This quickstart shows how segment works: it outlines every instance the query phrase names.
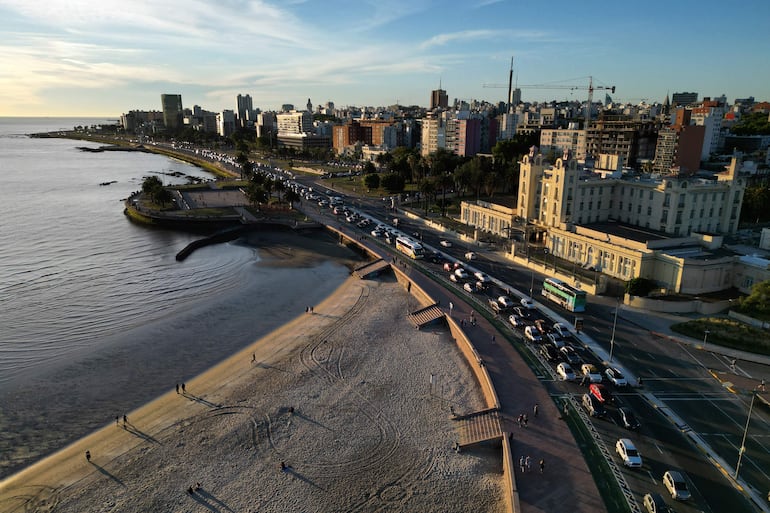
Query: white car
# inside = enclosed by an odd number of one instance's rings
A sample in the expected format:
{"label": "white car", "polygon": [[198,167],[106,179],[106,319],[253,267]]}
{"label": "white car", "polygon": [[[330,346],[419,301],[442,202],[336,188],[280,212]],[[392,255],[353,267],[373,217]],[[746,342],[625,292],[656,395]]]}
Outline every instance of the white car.
{"label": "white car", "polygon": [[573,370],[569,364],[565,362],[562,362],[557,365],[556,373],[562,380],[569,381],[574,381],[576,378],[575,374]]}
{"label": "white car", "polygon": [[522,319],[516,315],[515,314],[511,314],[508,319],[512,326],[517,327],[521,327],[525,325]]}
{"label": "white car", "polygon": [[532,326],[527,326],[525,329],[525,338],[531,341],[538,343],[542,341],[542,337],[536,327]]}
{"label": "white car", "polygon": [[469,275],[465,269],[461,268],[454,269],[454,273],[457,277],[458,278],[462,279],[466,279],[470,276]]}
{"label": "white car", "polygon": [[490,280],[489,276],[480,271],[476,271],[474,274],[477,280],[483,283],[488,283]]}
{"label": "white car", "polygon": [[687,483],[683,476],[680,472],[672,470],[664,472],[663,479],[664,485],[674,500],[688,500],[691,498],[691,494],[688,488]]}
{"label": "white car", "polygon": [[466,282],[463,286],[464,290],[467,292],[472,293],[476,292],[476,290],[472,284],[468,282]]}
{"label": "white car", "polygon": [[638,468],[642,466],[642,458],[638,451],[631,440],[626,438],[621,438],[616,443],[616,451],[625,466],[633,468]]}
{"label": "white car", "polygon": [[470,251],[465,253],[465,259],[470,261],[476,259],[476,255],[475,252]]}
{"label": "white car", "polygon": [[587,377],[590,383],[601,383],[602,377],[599,371],[594,364],[583,364],[581,367],[581,371],[583,376]]}
{"label": "white car", "polygon": [[507,296],[499,296],[497,300],[498,304],[503,308],[512,308],[514,304],[514,302]]}
{"label": "white car", "polygon": [[553,328],[554,331],[559,334],[560,337],[564,338],[568,336],[569,335],[569,331],[566,325],[556,322],[558,323],[554,323]]}
{"label": "white car", "polygon": [[441,240],[440,243],[441,246],[446,247],[452,247],[452,243],[450,241],[446,240]]}
{"label": "white car", "polygon": [[529,309],[533,309],[535,308],[535,304],[533,300],[528,298],[522,298],[520,302],[523,307]]}
{"label": "white car", "polygon": [[629,384],[626,379],[623,375],[616,367],[611,367],[605,370],[605,375],[610,382],[617,387],[625,387]]}

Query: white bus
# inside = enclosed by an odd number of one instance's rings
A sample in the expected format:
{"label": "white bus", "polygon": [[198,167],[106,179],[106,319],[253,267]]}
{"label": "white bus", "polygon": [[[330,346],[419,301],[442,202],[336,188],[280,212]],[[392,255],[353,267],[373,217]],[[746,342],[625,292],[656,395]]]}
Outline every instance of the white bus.
{"label": "white bus", "polygon": [[425,257],[423,246],[418,242],[406,237],[397,237],[396,240],[396,247],[398,250],[414,259],[419,259]]}

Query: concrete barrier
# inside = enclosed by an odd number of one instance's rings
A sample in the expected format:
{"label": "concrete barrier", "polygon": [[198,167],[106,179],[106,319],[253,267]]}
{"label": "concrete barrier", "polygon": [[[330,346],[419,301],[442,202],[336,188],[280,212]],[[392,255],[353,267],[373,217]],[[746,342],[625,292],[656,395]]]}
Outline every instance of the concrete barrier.
{"label": "concrete barrier", "polygon": [[519,496],[515,476],[515,463],[512,452],[512,445],[510,442],[509,433],[505,431],[503,441],[503,467],[505,487],[509,492],[506,496],[509,512],[518,513],[521,511],[519,500]]}

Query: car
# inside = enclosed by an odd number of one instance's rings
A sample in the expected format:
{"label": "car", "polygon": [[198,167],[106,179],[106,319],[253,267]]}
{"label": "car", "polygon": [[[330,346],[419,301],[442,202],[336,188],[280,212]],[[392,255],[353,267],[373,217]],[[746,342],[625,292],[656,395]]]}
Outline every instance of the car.
{"label": "car", "polygon": [[624,376],[616,367],[611,367],[605,370],[605,375],[612,384],[617,387],[627,387],[628,383]]}
{"label": "car", "polygon": [[529,317],[529,313],[526,309],[519,307],[513,307],[513,312],[518,316],[524,319],[530,318]]}
{"label": "car", "polygon": [[451,262],[445,262],[443,265],[443,269],[446,271],[450,272],[454,269]]}
{"label": "car", "polygon": [[560,350],[561,348],[566,346],[566,342],[554,332],[550,332],[547,334],[547,338],[550,343],[555,349]]}
{"label": "car", "polygon": [[329,205],[328,201],[324,200],[319,200],[318,202],[318,206],[321,207],[325,207]]}
{"label": "car", "polygon": [[497,301],[499,304],[503,309],[507,309],[512,308],[514,304],[512,300],[507,296],[498,296]]}
{"label": "car", "polygon": [[616,451],[623,462],[624,465],[630,468],[638,468],[642,467],[642,458],[632,441],[627,438],[619,438],[616,443]]}
{"label": "car", "polygon": [[459,283],[461,280],[453,273],[452,272],[449,276],[450,281],[454,282],[455,283]]}
{"label": "car", "polygon": [[474,252],[470,251],[465,253],[465,259],[470,261],[471,260],[475,260],[476,258],[476,253]]}
{"label": "car", "polygon": [[581,363],[581,359],[574,347],[566,345],[560,349],[563,357],[568,363],[576,365]]}
{"label": "car", "polygon": [[461,279],[466,279],[470,276],[469,275],[465,269],[461,268],[458,268],[454,270],[454,275]]}
{"label": "car", "polygon": [[473,273],[477,280],[483,283],[487,283],[492,280],[490,280],[489,276],[484,273],[480,271],[477,271]]}
{"label": "car", "polygon": [[543,345],[540,349],[541,354],[547,361],[552,362],[558,360],[560,353],[553,346],[549,345]]}
{"label": "car", "polygon": [[581,367],[581,371],[584,377],[585,377],[592,383],[599,383],[602,381],[602,377],[595,365],[591,364],[583,364]]}
{"label": "car", "polygon": [[521,298],[520,303],[524,308],[529,309],[533,309],[535,308],[535,304],[533,300],[529,298]]}
{"label": "car", "polygon": [[452,247],[452,243],[450,241],[443,239],[440,241],[440,245],[444,247]]}
{"label": "car", "polygon": [[491,309],[497,313],[501,312],[502,310],[501,306],[499,304],[496,300],[490,298],[489,300],[488,298],[488,303]]}
{"label": "car", "polygon": [[336,215],[341,215],[343,214],[343,210],[341,207],[337,206],[336,205],[333,209],[333,214]]}
{"label": "car", "polygon": [[648,513],[668,513],[670,510],[661,495],[655,492],[651,492],[644,495],[643,500],[643,504]]}
{"label": "car", "polygon": [[467,282],[463,285],[463,289],[467,292],[472,293],[476,292],[476,290],[472,284],[468,282]]}
{"label": "car", "polygon": [[[514,314],[511,314],[508,318],[509,321],[512,326],[516,327],[520,327],[524,326],[524,324],[522,318]],[[497,304],[496,302],[493,303]]]}
{"label": "car", "polygon": [[433,252],[428,258],[432,263],[436,264],[440,264],[444,262],[445,260],[444,256],[441,253],[437,252]]}
{"label": "car", "polygon": [[606,415],[606,411],[604,407],[601,402],[591,395],[586,393],[582,395],[581,400],[583,406],[589,414],[594,417],[603,417]]}
{"label": "car", "polygon": [[620,421],[624,428],[631,430],[635,430],[639,428],[640,424],[633,413],[629,408],[625,407],[618,408],[618,413]]}
{"label": "car", "polygon": [[378,229],[375,229],[370,232],[372,236],[377,237],[381,237],[384,235],[384,231],[382,231]]}
{"label": "car", "polygon": [[560,337],[565,338],[569,335],[569,331],[566,325],[557,322],[553,324],[553,331],[559,334]]}
{"label": "car", "polygon": [[671,495],[674,500],[689,500],[691,496],[687,483],[684,477],[680,472],[673,470],[667,470],[663,476],[663,484]]}
{"label": "car", "polygon": [[613,397],[605,386],[599,383],[591,383],[589,386],[589,393],[595,397],[601,402],[607,404],[612,403]]}
{"label": "car", "polygon": [[556,373],[562,380],[569,381],[574,381],[576,377],[574,372],[570,365],[566,362],[562,362],[557,365]]}
{"label": "car", "polygon": [[543,342],[538,330],[535,327],[530,325],[525,327],[525,331],[524,333],[525,337],[532,342],[538,343]]}

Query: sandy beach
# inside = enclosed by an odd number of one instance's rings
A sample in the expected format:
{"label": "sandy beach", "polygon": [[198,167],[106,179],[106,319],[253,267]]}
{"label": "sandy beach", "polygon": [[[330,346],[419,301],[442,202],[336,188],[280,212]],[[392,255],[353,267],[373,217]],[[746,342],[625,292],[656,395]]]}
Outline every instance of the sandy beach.
{"label": "sandy beach", "polygon": [[[504,511],[499,448],[482,448],[460,455],[451,449],[457,435],[449,411],[473,411],[483,406],[479,388],[445,328],[417,331],[406,319],[406,311],[417,304],[391,276],[376,281],[349,278],[332,296],[287,324],[185,384],[185,393],[172,391],[127,414],[126,424],[120,419],[0,483],[0,511],[112,512],[181,511],[255,512],[260,511]],[[187,492],[199,482],[198,491]]]}

